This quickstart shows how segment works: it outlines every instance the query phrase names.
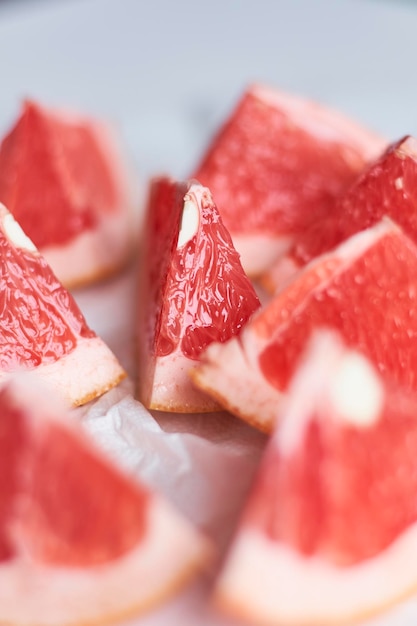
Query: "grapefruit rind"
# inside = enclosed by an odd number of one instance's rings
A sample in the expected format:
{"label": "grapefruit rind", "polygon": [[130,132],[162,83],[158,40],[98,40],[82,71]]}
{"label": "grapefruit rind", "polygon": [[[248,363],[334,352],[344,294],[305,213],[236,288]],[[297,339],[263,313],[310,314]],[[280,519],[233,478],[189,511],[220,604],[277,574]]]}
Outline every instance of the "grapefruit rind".
{"label": "grapefruit rind", "polygon": [[[96,336],[87,338],[79,336],[76,339],[76,346],[72,351],[61,356],[55,362],[37,365],[35,369],[39,377],[47,383],[54,386],[64,400],[70,405],[79,406],[96,398],[115,386],[126,377],[126,373],[119,363],[117,359],[100,337]],[[0,204],[0,226],[4,234],[14,247],[28,252],[34,256],[42,257],[39,252],[4,205]],[[0,370],[0,384],[10,379],[14,372]]]}
{"label": "grapefruit rind", "polygon": [[[34,374],[21,373],[12,378],[5,389],[6,403],[11,409],[9,424],[20,423],[24,428],[17,427],[24,445],[14,474],[20,477],[21,484],[15,495],[13,514],[2,522],[8,530],[14,550],[10,557],[0,562],[0,623],[18,626],[68,626],[74,624],[97,624],[110,623],[148,610],[174,594],[211,562],[214,552],[212,544],[190,522],[177,512],[167,501],[121,474],[116,466],[112,465],[84,434],[78,423],[70,420],[61,399]],[[55,562],[50,551],[55,530],[52,506],[39,504],[38,533],[33,533],[29,511],[37,513],[37,503],[32,481],[36,482],[42,462],[31,465],[31,459],[36,457],[36,443],[48,441],[43,438],[52,432],[49,442],[53,446],[53,435],[68,436],[73,454],[65,460],[77,464],[78,449],[84,462],[88,454],[90,468],[105,468],[104,474],[91,472],[93,482],[89,483],[89,475],[78,477],[88,486],[98,488],[107,510],[105,485],[93,483],[98,476],[107,476],[129,481],[132,497],[138,497],[143,509],[144,531],[139,533],[133,545],[123,552],[97,561],[71,560],[71,534],[60,535],[58,522],[57,538],[62,536],[65,556]],[[108,521],[109,531],[105,533],[108,541],[117,540],[127,529],[112,526],[112,519],[99,520],[98,524]],[[91,524],[90,511],[76,510],[76,502],[73,510],[67,512],[68,517],[75,517],[75,522]],[[46,498],[61,502],[58,485],[54,485]],[[102,554],[111,554],[106,545],[101,545]],[[31,456],[31,445],[35,445],[35,456]],[[31,502],[35,508],[26,509],[26,504]],[[52,540],[48,544],[48,532]],[[115,499],[116,492],[109,496]]]}
{"label": "grapefruit rind", "polygon": [[205,564],[210,553],[209,547],[194,529],[174,514],[170,507],[154,496],[149,505],[147,534],[142,542],[127,554],[99,567],[82,568],[72,567],[50,567],[36,563],[22,557],[0,569],[0,622],[23,626],[29,625],[55,626],[75,624],[109,623],[148,610],[177,591]]}
{"label": "grapefruit rind", "polygon": [[346,568],[334,566],[317,557],[302,557],[295,550],[272,541],[253,528],[241,529],[224,568],[218,580],[215,592],[215,603],[222,610],[244,621],[270,626],[280,623],[290,626],[321,626],[359,621],[377,613],[412,594],[417,587],[417,566],[415,556],[417,552],[417,526],[415,523],[382,553],[357,565]]}
{"label": "grapefruit rind", "polygon": [[[118,384],[126,377],[126,373],[112,352],[99,337],[87,338],[80,337],[74,350],[53,363],[39,365],[36,369],[36,375],[47,384],[54,387],[66,403],[73,406],[80,406],[100,396]],[[0,372],[0,383],[9,379],[14,373]]]}
{"label": "grapefruit rind", "polygon": [[[290,249],[298,234],[303,231],[317,210],[316,221],[322,204],[331,208],[331,200],[351,182],[367,162],[377,157],[387,146],[386,140],[338,111],[315,102],[262,85],[252,85],[246,91],[205,152],[193,175],[211,188],[219,203],[224,222],[229,230],[245,271],[254,279],[260,276]],[[259,134],[258,129],[268,127],[276,139],[275,146],[280,146],[280,134],[284,128],[290,133],[305,133],[314,142],[335,144],[341,171],[333,177],[322,175],[323,180],[313,180],[303,186],[307,166],[299,165],[299,172],[291,163],[302,158],[302,149],[290,147],[286,165],[292,173],[298,177],[299,184],[289,191],[285,184],[273,182],[285,159],[277,158],[277,164],[273,167],[274,153],[280,154],[266,133]],[[275,128],[274,117],[278,112],[283,118],[280,128]],[[258,218],[264,214],[271,216],[269,224]],[[259,108],[259,119],[252,113]],[[303,189],[311,199],[304,198]],[[251,162],[257,165],[254,171]],[[320,189],[324,195],[320,200]]]}
{"label": "grapefruit rind", "polygon": [[[254,289],[244,272],[229,235],[223,225],[209,189],[194,181],[179,183],[168,177],[159,177],[152,182],[148,210],[148,229],[155,239],[157,224],[169,242],[162,250],[158,250],[158,258],[165,255],[167,262],[161,277],[162,291],[158,293],[156,302],[150,302],[150,276],[155,267],[146,265],[146,258],[142,261],[140,279],[140,292],[148,297],[147,307],[141,306],[139,313],[139,335],[141,342],[138,352],[137,396],[148,409],[181,413],[204,413],[224,410],[217,401],[192,383],[189,373],[196,367],[202,344],[211,333],[220,338],[240,331],[259,301]],[[170,198],[159,205],[155,199],[164,188],[170,190]],[[158,351],[163,341],[174,346],[171,352]],[[166,214],[162,220],[161,211],[171,207],[170,217],[175,218],[169,225]],[[201,330],[203,338],[193,339],[193,334]],[[158,242],[149,241],[151,247],[155,247],[161,240],[161,235]],[[234,323],[230,323],[231,314],[235,316]],[[155,251],[151,248],[148,252],[155,256]],[[226,285],[225,294],[222,290],[222,284]],[[203,265],[206,259],[209,267]]]}
{"label": "grapefruit rind", "polygon": [[208,395],[203,394],[200,390],[193,385],[189,374],[195,366],[195,362],[185,356],[178,350],[172,354],[165,357],[158,357],[156,361],[152,384],[150,399],[143,398],[143,400],[150,409],[155,410],[183,413],[213,412],[222,410],[218,402]]}
{"label": "grapefruit rind", "polygon": [[[62,283],[68,288],[78,287],[113,275],[125,266],[133,254],[135,210],[139,207],[139,196],[133,168],[124,154],[119,135],[111,125],[96,119],[59,109],[49,109],[27,99],[23,104],[21,116],[4,140],[14,142],[16,155],[23,156],[24,168],[19,160],[8,162],[9,157],[5,156],[6,164],[10,165],[9,180],[11,187],[3,199],[17,219],[35,242],[38,241],[38,248]],[[64,242],[58,237],[60,243],[54,244],[49,235],[50,243],[38,240],[38,233],[42,231],[43,216],[48,210],[47,221],[52,222],[58,234],[63,225],[58,223],[53,206],[47,205],[48,195],[35,193],[34,216],[20,215],[20,205],[14,206],[15,199],[19,197],[19,190],[28,186],[27,178],[24,174],[24,169],[29,166],[25,147],[31,139],[27,115],[34,116],[41,128],[41,137],[36,137],[34,143],[44,148],[55,176],[54,184],[61,189],[71,209],[72,225],[80,221],[79,210],[85,206],[90,206],[95,223],[93,227],[79,231]],[[71,136],[73,129],[87,131],[114,191],[114,198],[105,206],[99,205],[102,201],[96,200],[94,186],[96,180],[85,185],[71,169],[76,157],[70,150],[81,152],[77,157],[89,159],[88,149],[83,153],[77,143],[77,139]],[[62,127],[71,147],[69,151],[54,126]]]}
{"label": "grapefruit rind", "polygon": [[[285,390],[276,388],[267,381],[260,367],[259,356],[263,350],[274,337],[274,329],[279,325],[286,325],[281,316],[278,323],[278,316],[287,314],[289,322],[296,309],[287,310],[291,301],[288,295],[291,289],[295,291],[294,300],[297,308],[303,308],[316,287],[320,287],[338,273],[343,271],[354,260],[359,257],[380,239],[392,233],[400,233],[401,229],[388,218],[383,218],[376,226],[358,233],[341,244],[338,248],[315,259],[298,273],[297,279],[284,284],[271,301],[255,314],[245,327],[238,338],[234,338],[222,344],[214,342],[202,353],[199,364],[189,373],[195,385],[214,398],[226,409],[247,422],[265,432],[271,432],[276,422],[279,405],[285,397]],[[304,276],[308,278],[303,285]]]}
{"label": "grapefruit rind", "polygon": [[193,384],[217,401],[220,406],[262,431],[269,433],[276,421],[277,407],[284,395],[267,382],[260,369],[256,359],[252,360],[249,356],[250,352],[250,337],[245,336],[244,331],[239,338],[233,338],[224,344],[218,343],[211,344],[201,356],[199,364],[189,372]]}

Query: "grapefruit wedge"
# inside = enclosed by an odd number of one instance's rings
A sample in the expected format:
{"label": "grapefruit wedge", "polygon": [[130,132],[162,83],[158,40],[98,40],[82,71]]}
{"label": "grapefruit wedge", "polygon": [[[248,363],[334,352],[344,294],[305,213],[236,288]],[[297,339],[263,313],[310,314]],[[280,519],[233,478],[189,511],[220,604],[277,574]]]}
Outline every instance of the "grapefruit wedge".
{"label": "grapefruit wedge", "polygon": [[223,220],[232,237],[235,247],[242,256],[242,265],[250,276],[258,276],[291,246],[295,236],[331,210],[335,198],[349,186],[367,162],[375,158],[386,146],[386,141],[337,112],[305,99],[256,85],[246,91],[234,111],[214,139],[194,174],[197,179],[210,188],[220,208]]}
{"label": "grapefruit wedge", "polygon": [[48,109],[32,101],[26,101],[19,119],[2,142],[0,150],[0,201],[6,205],[44,256],[62,283],[71,288],[110,275],[125,263],[131,251],[131,225],[132,195],[125,166],[110,128],[103,123],[83,117]]}
{"label": "grapefruit wedge", "polygon": [[229,234],[223,224],[209,190],[194,181],[180,183],[168,178],[157,178],[151,184],[144,243],[146,247],[141,265],[141,276],[139,293],[138,344],[138,397],[147,408],[177,412],[202,412],[218,410],[218,404],[192,385],[187,372],[196,365],[201,352],[213,341],[223,342],[240,332],[260,303],[253,287],[243,270]]}
{"label": "grapefruit wedge", "polygon": [[364,618],[393,604],[417,588],[417,395],[382,379],[372,363],[360,353],[347,348],[333,335],[321,334],[315,337],[290,384],[286,404],[278,410],[280,426],[271,437],[229,555],[217,585],[216,602],[224,609],[251,623],[270,625],[281,624],[299,626],[347,623]]}
{"label": "grapefruit wedge", "polygon": [[89,327],[71,295],[59,282],[46,262],[6,208],[0,204],[0,267],[2,286],[0,297],[0,383],[17,370],[36,370],[40,378],[47,380],[70,404],[80,405],[100,395],[115,385],[124,377],[125,373],[115,357],[104,343]]}
{"label": "grapefruit wedge", "polygon": [[164,501],[124,475],[98,452],[57,404],[51,401],[49,392],[41,393],[27,380],[14,379],[0,389],[1,422],[0,440],[0,620],[2,624],[47,626],[109,622],[147,608],[165,597],[183,583],[208,556],[208,543]]}
{"label": "grapefruit wedge", "polygon": [[211,394],[229,410],[263,430],[270,431],[276,418],[277,410],[307,339],[317,326],[325,325],[338,330],[349,346],[363,352],[383,374],[393,378],[406,388],[417,390],[417,292],[416,288],[417,262],[417,247],[392,220],[385,218],[376,225],[355,235],[329,253],[318,257],[300,272],[249,322],[239,337],[224,344],[214,343],[200,356],[201,363],[191,374],[196,385]]}
{"label": "grapefruit wedge", "polygon": [[368,166],[347,191],[338,198],[332,210],[326,218],[313,224],[296,238],[293,247],[264,274],[261,280],[264,287],[270,292],[274,292],[282,283],[315,257],[331,249],[355,233],[371,226],[380,220],[384,215],[388,216],[401,226],[407,235],[417,244],[417,140],[410,135],[391,145],[375,162]]}

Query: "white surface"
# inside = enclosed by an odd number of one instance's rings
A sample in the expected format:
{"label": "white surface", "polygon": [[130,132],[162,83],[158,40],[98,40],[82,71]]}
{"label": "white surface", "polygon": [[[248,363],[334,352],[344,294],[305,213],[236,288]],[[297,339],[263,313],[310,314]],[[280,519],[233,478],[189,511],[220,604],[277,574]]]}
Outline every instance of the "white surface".
{"label": "white surface", "polygon": [[[257,81],[312,97],[338,108],[391,139],[417,132],[417,82],[414,75],[417,56],[417,6],[410,2],[366,0],[213,0],[201,4],[187,0],[62,0],[51,2],[0,4],[0,73],[2,84],[0,110],[0,132],[4,131],[17,115],[21,98],[28,95],[48,104],[70,107],[111,118],[120,126],[144,182],[149,174],[164,172],[182,177],[192,170],[211,133],[249,82]],[[134,277],[129,272],[118,280],[77,294],[77,298],[93,327],[102,334],[130,372],[134,372],[133,321]],[[210,580],[200,579],[190,590],[155,613],[131,623],[135,626],[229,626],[207,608]],[[375,626],[414,626],[417,622],[417,606],[411,602],[392,615],[375,620]],[[184,442],[183,435],[165,434],[157,428],[149,433],[151,450],[156,438],[164,449],[165,463],[176,438]],[[248,432],[231,423],[220,443],[226,450],[238,430],[242,435],[242,450],[249,444]],[[187,509],[187,490],[192,472],[184,470],[183,492],[178,493],[178,506]],[[217,426],[198,418],[194,427],[212,440]],[[214,510],[212,520],[204,519],[212,533],[220,538],[223,522]],[[187,430],[188,424],[166,420],[165,427],[171,430]],[[235,513],[249,477],[247,473],[240,484],[243,491],[232,499]],[[222,497],[226,500],[234,484],[226,481]],[[132,444],[122,437],[114,444],[128,447]],[[170,474],[156,471],[155,482]],[[205,495],[212,495],[213,483],[207,483]],[[202,478],[208,468],[201,464],[198,475]],[[216,447],[205,446],[208,459]],[[179,468],[175,456],[170,459],[174,468]],[[96,436],[102,423],[98,416]],[[170,484],[160,485],[170,493]],[[222,484],[220,475],[215,484]]]}

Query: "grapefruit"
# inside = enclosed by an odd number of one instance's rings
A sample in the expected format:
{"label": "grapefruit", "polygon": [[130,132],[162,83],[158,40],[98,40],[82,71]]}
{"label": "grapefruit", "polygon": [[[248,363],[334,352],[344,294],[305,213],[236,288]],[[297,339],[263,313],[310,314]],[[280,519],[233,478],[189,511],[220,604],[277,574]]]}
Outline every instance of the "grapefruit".
{"label": "grapefruit", "polygon": [[132,197],[125,167],[110,128],[103,123],[83,117],[48,109],[32,101],[26,101],[19,119],[2,142],[0,150],[0,201],[6,205],[44,256],[62,283],[68,287],[86,283],[111,274],[122,266],[130,253]]}
{"label": "grapefruit", "polygon": [[336,112],[311,101],[264,87],[256,86],[246,91],[235,109],[218,133],[193,175],[211,189],[220,209],[223,220],[242,259],[243,266],[249,275],[256,276],[266,270],[276,258],[291,246],[295,236],[331,210],[336,197],[349,186],[367,162],[375,158],[387,144],[383,139]]}
{"label": "grapefruit", "polygon": [[173,591],[190,576],[208,555],[208,543],[164,501],[144,487],[125,476],[95,449],[60,406],[51,401],[49,392],[42,393],[26,380],[15,379],[0,388],[1,425],[0,447],[0,622],[15,625],[57,626],[61,625],[109,622],[148,607]]}
{"label": "grapefruit", "polygon": [[390,376],[406,388],[417,390],[417,292],[416,288],[417,262],[417,247],[388,217],[376,225],[353,236],[329,253],[316,258],[300,272],[249,322],[238,339],[233,339],[223,345],[215,343],[201,355],[201,364],[191,374],[196,385],[211,394],[229,410],[264,430],[270,431],[275,421],[278,406],[285,395],[288,384],[307,339],[316,327],[323,325],[339,330],[348,345],[362,352],[372,361],[382,374]]}
{"label": "grapefruit", "polygon": [[314,339],[291,380],[285,405],[278,409],[280,426],[273,434],[266,449],[235,539],[218,582],[216,597],[219,605],[251,623],[262,624],[315,625],[348,623],[384,609],[417,588],[417,509],[416,502],[417,480],[417,395],[381,378],[375,367],[364,355],[348,348],[334,335],[319,334]]}
{"label": "grapefruit", "polygon": [[177,412],[204,412],[218,409],[218,404],[194,387],[187,372],[197,364],[200,353],[213,341],[223,342],[239,333],[260,303],[253,287],[243,270],[229,234],[223,224],[209,190],[195,181],[179,182],[163,177],[154,180],[151,184],[144,241],[146,247],[143,258],[139,294],[138,345],[139,369],[138,397],[147,408]]}
{"label": "grapefruit", "polygon": [[269,292],[273,292],[284,281],[315,257],[331,249],[355,233],[371,226],[387,215],[400,225],[410,238],[417,244],[417,140],[410,135],[391,145],[375,162],[368,166],[348,190],[337,199],[332,210],[326,218],[313,224],[296,238],[293,247],[266,272],[261,281],[263,285]]}
{"label": "grapefruit", "polygon": [[0,267],[2,286],[0,294],[0,383],[17,370],[36,370],[40,377],[50,382],[70,404],[77,405],[82,404],[100,395],[118,383],[126,375],[113,354],[100,338],[91,330],[71,295],[59,282],[46,262],[6,208],[0,204]]}

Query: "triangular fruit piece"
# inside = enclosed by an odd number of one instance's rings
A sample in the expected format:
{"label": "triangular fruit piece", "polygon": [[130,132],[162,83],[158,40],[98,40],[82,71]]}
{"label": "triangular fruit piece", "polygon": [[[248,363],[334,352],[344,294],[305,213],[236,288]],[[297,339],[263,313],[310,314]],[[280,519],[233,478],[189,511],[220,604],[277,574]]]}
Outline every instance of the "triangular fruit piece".
{"label": "triangular fruit piece", "polygon": [[0,204],[0,267],[2,286],[0,297],[0,382],[9,377],[10,373],[20,369],[37,371],[39,375],[53,385],[68,402],[75,405],[82,404],[100,395],[115,385],[124,377],[125,373],[115,357],[104,343],[88,326],[74,299],[59,282],[46,262],[5,207]]}
{"label": "triangular fruit piece", "polygon": [[187,372],[197,364],[200,353],[213,341],[223,342],[239,333],[260,304],[254,289],[243,270],[229,234],[223,224],[209,190],[195,181],[179,183],[168,178],[157,178],[151,185],[144,240],[145,250],[141,265],[141,284],[139,294],[138,346],[139,366],[138,396],[142,403],[149,408],[177,412],[194,412],[218,410],[218,404],[192,385]]}
{"label": "triangular fruit piece", "polygon": [[374,366],[362,354],[346,348],[334,335],[316,335],[290,386],[287,402],[280,412],[279,428],[273,434],[266,449],[235,539],[218,582],[216,597],[218,605],[250,622],[258,624],[315,625],[349,623],[385,609],[416,589],[417,579],[417,395],[382,380]]}
{"label": "triangular fruit piece", "polygon": [[417,294],[416,285],[417,265],[417,247],[393,222],[386,218],[373,227],[353,236],[330,253],[320,256],[307,266],[256,315],[244,329],[238,340],[233,339],[225,344],[212,344],[201,357],[201,364],[192,374],[194,382],[202,389],[212,394],[231,411],[264,430],[269,431],[274,423],[277,406],[282,399],[299,357],[310,334],[317,326],[323,325],[338,329],[349,346],[364,352],[381,371],[397,380],[405,387],[417,390]]}
{"label": "triangular fruit piece", "polygon": [[292,244],[295,236],[330,211],[335,198],[349,186],[367,162],[378,156],[387,144],[384,140],[336,112],[313,102],[257,85],[246,92],[231,115],[212,142],[194,176],[210,188],[219,206],[223,220],[232,237],[235,247],[242,256],[242,265],[250,276],[259,275]]}
{"label": "triangular fruit piece", "polygon": [[48,393],[36,392],[28,381],[13,380],[0,390],[0,622],[15,625],[53,626],[108,622],[147,608],[173,591],[190,576],[209,554],[208,543],[165,502],[123,474],[96,450],[60,407],[52,404]]}
{"label": "triangular fruit piece", "polygon": [[67,287],[86,283],[111,274],[125,263],[130,253],[132,196],[130,183],[115,138],[107,125],[88,118],[48,109],[27,100],[19,119],[0,145],[0,201],[6,205],[47,260],[60,280]]}
{"label": "triangular fruit piece", "polygon": [[261,281],[264,287],[270,292],[274,292],[286,280],[316,256],[328,251],[352,235],[373,225],[384,216],[388,216],[401,226],[406,234],[417,244],[417,139],[408,136],[393,144],[372,164],[365,170],[347,191],[338,198],[332,210],[326,218],[316,222],[297,237],[292,248],[266,272]]}

